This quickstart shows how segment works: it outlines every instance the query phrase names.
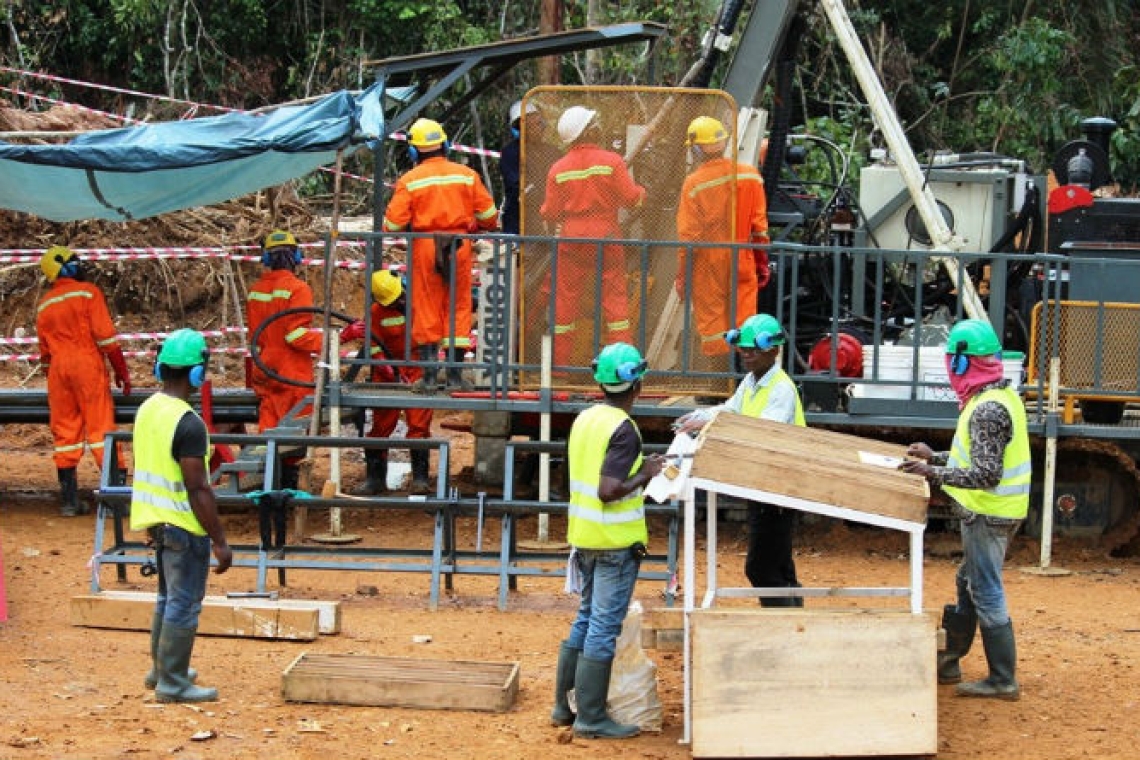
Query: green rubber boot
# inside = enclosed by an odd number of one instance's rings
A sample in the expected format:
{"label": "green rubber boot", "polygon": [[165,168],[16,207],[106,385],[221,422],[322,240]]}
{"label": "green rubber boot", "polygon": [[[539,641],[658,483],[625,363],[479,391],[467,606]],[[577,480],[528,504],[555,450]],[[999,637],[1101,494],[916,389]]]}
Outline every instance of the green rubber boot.
{"label": "green rubber boot", "polygon": [[159,676],[155,691],[157,701],[163,703],[190,703],[216,701],[218,697],[216,688],[205,688],[194,685],[189,676],[189,664],[193,648],[196,628],[184,628],[163,624],[159,638],[158,649]]}
{"label": "green rubber boot", "polygon": [[[152,665],[150,670],[144,678],[145,689],[152,690],[156,688],[159,676],[158,649],[162,627],[163,617],[161,613],[156,612],[152,618],[152,623],[150,641],[150,648],[152,660]],[[192,683],[197,680],[197,671],[192,667],[187,670],[188,677]]]}
{"label": "green rubber boot", "polygon": [[573,725],[574,734],[579,737],[589,739],[619,739],[636,737],[640,732],[639,726],[616,723],[607,713],[606,704],[612,668],[612,660],[596,660],[583,655],[579,657],[575,677],[578,713]]}
{"label": "green rubber boot", "polygon": [[956,688],[956,695],[967,697],[994,698],[1010,701],[1017,701],[1020,697],[1020,689],[1015,677],[1016,665],[1016,645],[1011,621],[994,628],[981,628],[981,636],[989,670],[988,677],[980,681],[959,684]]}
{"label": "green rubber boot", "polygon": [[575,688],[576,669],[582,649],[572,648],[564,640],[560,647],[556,673],[555,695],[554,706],[551,713],[551,725],[559,727],[571,726],[574,722],[577,715],[572,711],[568,698],[569,691]]}

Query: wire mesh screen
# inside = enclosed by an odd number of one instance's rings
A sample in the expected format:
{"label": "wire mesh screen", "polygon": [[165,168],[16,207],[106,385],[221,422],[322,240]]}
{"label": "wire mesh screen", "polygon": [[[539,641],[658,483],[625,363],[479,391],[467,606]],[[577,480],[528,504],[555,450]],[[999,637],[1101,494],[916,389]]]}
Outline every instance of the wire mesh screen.
{"label": "wire mesh screen", "polygon": [[1048,361],[1038,361],[1039,356],[1058,356],[1060,360],[1060,384],[1062,388],[1140,393],[1140,305],[1124,303],[1061,301],[1040,302],[1033,309],[1031,350],[1029,366],[1029,382],[1036,382],[1042,370],[1047,375]]}
{"label": "wire mesh screen", "polygon": [[[723,313],[721,333],[755,312],[755,303],[740,305],[737,298],[740,282],[755,277],[753,250],[741,247],[698,248],[693,243],[678,246],[678,213],[685,178],[693,167],[686,140],[689,124],[699,116],[712,117],[724,127],[728,155],[736,144],[734,100],[726,93],[713,90],[607,87],[539,87],[524,97],[521,136],[521,277],[519,362],[527,366],[520,383],[537,386],[543,334],[552,335],[553,384],[557,387],[597,389],[588,366],[601,347],[618,340],[635,344],[650,363],[645,392],[726,394],[731,356],[721,334],[702,342],[700,300]],[[736,241],[736,160],[725,160],[723,206],[706,216],[700,242]],[[532,240],[531,236],[554,236],[555,242]]]}

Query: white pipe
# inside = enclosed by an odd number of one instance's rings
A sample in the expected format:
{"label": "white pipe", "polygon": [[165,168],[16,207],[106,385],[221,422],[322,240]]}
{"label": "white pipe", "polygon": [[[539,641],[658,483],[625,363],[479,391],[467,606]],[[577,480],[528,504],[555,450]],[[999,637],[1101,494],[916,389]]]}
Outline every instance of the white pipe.
{"label": "white pipe", "polygon": [[[1055,499],[1055,484],[1057,453],[1057,439],[1055,426],[1047,425],[1042,511],[1041,534],[1040,567],[1045,570],[1050,567],[1053,527],[1053,507]],[[1053,356],[1050,360],[1049,375],[1049,389],[1047,407],[1048,416],[1055,416],[1059,410],[1060,358]]]}
{"label": "white pipe", "polygon": [[[339,382],[340,372],[340,360],[339,333],[335,330],[328,330],[330,376],[334,382]],[[340,448],[333,445],[330,449],[330,478],[335,485],[335,492],[341,492]],[[341,421],[339,403],[330,404],[330,435],[335,437],[340,435]],[[341,512],[340,507],[332,507],[329,514],[330,518],[330,535],[339,537],[342,531]]]}
{"label": "white pipe", "polygon": [[[547,334],[542,336],[541,357],[541,388],[550,389],[552,381],[552,337]],[[549,452],[540,452],[539,485],[539,501],[546,503],[549,499],[550,475],[550,459]],[[538,532],[537,539],[541,544],[549,541],[549,513],[540,512],[538,516]],[[548,411],[543,411],[540,416],[540,441],[546,442],[550,441],[551,427],[551,419]]]}
{"label": "white pipe", "polygon": [[[950,252],[962,249],[963,241],[950,230],[938,209],[936,200],[929,186],[925,184],[921,170],[894,111],[852,25],[841,0],[821,0],[840,45],[843,49],[863,90],[876,121],[882,130],[891,154],[897,165],[901,176],[934,244],[932,250]],[[934,259],[944,267],[952,280],[959,286],[965,310],[969,317],[988,320],[987,314],[968,276],[962,276],[957,262],[952,258],[939,256]]]}

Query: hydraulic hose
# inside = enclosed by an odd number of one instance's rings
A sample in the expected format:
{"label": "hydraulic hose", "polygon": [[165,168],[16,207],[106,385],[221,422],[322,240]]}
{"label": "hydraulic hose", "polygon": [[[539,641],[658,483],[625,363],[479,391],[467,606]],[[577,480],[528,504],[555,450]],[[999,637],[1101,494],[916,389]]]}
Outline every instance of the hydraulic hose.
{"label": "hydraulic hose", "polygon": [[[310,389],[316,389],[316,382],[301,381],[284,377],[267,366],[261,358],[258,339],[267,326],[275,321],[284,317],[302,313],[323,315],[326,313],[324,307],[298,307],[281,311],[265,319],[253,332],[250,338],[250,355],[253,362],[259,369],[272,379],[283,384]],[[350,315],[334,311],[328,311],[329,316],[342,321],[347,325],[355,321],[355,318]]]}

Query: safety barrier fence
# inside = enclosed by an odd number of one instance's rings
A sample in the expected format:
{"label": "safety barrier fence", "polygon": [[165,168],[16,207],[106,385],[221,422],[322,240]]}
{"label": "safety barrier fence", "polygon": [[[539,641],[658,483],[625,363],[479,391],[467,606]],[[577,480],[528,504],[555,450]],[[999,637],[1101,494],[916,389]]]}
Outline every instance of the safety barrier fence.
{"label": "safety barrier fence", "polygon": [[[429,575],[429,606],[437,610],[441,589],[453,591],[454,576],[471,575],[498,578],[498,608],[507,609],[509,593],[520,576],[556,577],[565,575],[566,554],[519,552],[517,545],[517,525],[520,518],[539,513],[566,514],[566,502],[543,502],[491,497],[484,492],[464,497],[448,482],[449,442],[441,439],[372,439],[280,434],[260,435],[215,435],[210,440],[216,446],[241,447],[237,459],[253,465],[244,472],[260,482],[261,488],[244,492],[219,486],[216,491],[219,506],[229,510],[256,509],[259,517],[259,541],[255,544],[231,542],[235,567],[255,569],[257,593],[265,593],[270,570],[277,570],[279,585],[285,585],[287,570],[312,570],[423,573]],[[428,496],[357,497],[309,495],[279,488],[280,460],[315,448],[424,449],[437,451],[437,473],[435,492]],[[409,513],[431,517],[430,539],[417,545],[372,547],[343,544],[315,545],[295,536],[292,542],[286,541],[286,512],[300,509],[361,510],[385,517]],[[100,570],[105,566],[115,567],[119,581],[125,581],[128,565],[145,566],[154,560],[144,540],[128,536],[126,527],[132,490],[130,484],[120,482],[117,444],[129,443],[130,433],[117,432],[107,435],[106,450],[111,453],[101,474],[91,567],[92,593],[100,590]],[[679,509],[677,503],[647,506],[649,517],[667,522],[667,551],[646,557],[640,578],[665,581],[670,604],[676,571]],[[460,548],[459,519],[467,517],[474,527],[473,549]],[[483,536],[491,520],[500,523],[498,548],[483,549]],[[240,480],[240,466],[222,475]]]}

